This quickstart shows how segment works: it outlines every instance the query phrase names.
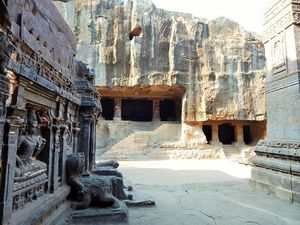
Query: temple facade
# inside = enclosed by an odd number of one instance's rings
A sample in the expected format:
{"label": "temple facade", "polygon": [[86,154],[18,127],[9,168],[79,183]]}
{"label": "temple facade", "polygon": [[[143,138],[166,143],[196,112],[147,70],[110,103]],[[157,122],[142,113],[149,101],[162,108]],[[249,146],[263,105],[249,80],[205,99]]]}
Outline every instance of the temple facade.
{"label": "temple facade", "polygon": [[71,204],[66,199],[74,188],[70,183],[66,169],[66,162],[69,156],[75,154],[82,154],[85,173],[89,174],[95,163],[95,135],[97,120],[101,111],[100,96],[94,84],[95,74],[82,63],[75,60],[76,48],[76,42],[73,33],[56,8],[53,2],[49,0],[16,1],[12,0],[0,0],[0,72],[1,88],[0,93],[1,103],[0,110],[1,158],[0,207],[0,224],[64,224],[71,219]]}

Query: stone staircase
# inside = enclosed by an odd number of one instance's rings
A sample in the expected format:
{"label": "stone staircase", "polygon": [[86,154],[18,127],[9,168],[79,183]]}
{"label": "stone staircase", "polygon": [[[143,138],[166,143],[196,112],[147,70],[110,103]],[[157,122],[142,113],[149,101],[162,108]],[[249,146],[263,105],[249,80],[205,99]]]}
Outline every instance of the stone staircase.
{"label": "stone staircase", "polygon": [[152,130],[135,130],[124,138],[120,140],[109,149],[105,153],[101,155],[97,155],[97,159],[98,158],[102,160],[106,159],[110,159],[127,160],[139,158],[139,159],[146,158],[147,153],[152,146],[158,146],[162,143],[168,141],[175,141],[179,139],[181,130],[181,124],[177,123],[166,122],[162,122]]}
{"label": "stone staircase", "polygon": [[222,147],[224,154],[227,159],[239,159],[241,152],[241,150],[237,147],[234,145],[223,145]]}
{"label": "stone staircase", "polygon": [[244,146],[228,145],[224,145],[221,147],[224,153],[226,159],[239,161],[241,163],[247,164],[251,164],[252,157],[254,156],[254,146]]}

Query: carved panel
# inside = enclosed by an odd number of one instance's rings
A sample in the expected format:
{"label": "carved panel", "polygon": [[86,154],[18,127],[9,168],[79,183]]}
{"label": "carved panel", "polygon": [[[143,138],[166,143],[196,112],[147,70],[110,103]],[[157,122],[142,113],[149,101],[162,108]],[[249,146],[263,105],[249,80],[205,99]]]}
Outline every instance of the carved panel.
{"label": "carved panel", "polygon": [[46,185],[44,184],[39,184],[25,191],[21,192],[18,193],[13,196],[13,211],[15,211],[22,208],[27,204],[36,200],[42,196],[46,193]]}
{"label": "carved panel", "polygon": [[279,158],[286,157],[290,159],[300,160],[300,143],[296,142],[284,142],[269,140],[260,140],[257,144],[255,148],[255,152],[259,155],[268,155]]}

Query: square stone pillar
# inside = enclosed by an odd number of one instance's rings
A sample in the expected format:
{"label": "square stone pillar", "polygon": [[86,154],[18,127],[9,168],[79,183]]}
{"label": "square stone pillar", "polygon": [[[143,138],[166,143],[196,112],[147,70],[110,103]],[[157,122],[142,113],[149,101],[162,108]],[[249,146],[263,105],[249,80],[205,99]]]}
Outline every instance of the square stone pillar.
{"label": "square stone pillar", "polygon": [[237,124],[235,128],[237,129],[235,129],[236,133],[236,140],[235,145],[237,146],[241,146],[245,145],[244,139],[243,126],[242,124]]}
{"label": "square stone pillar", "polygon": [[82,152],[84,152],[85,156],[85,175],[89,174],[90,164],[90,145],[91,131],[91,127],[92,117],[90,116],[84,116],[83,119],[83,127],[82,125],[83,133],[82,131],[83,136],[81,144],[82,148]]}
{"label": "square stone pillar", "polygon": [[55,125],[53,126],[52,127],[52,131],[53,145],[51,151],[52,149],[52,163],[53,163],[51,176],[50,177],[51,183],[50,188],[51,192],[52,192],[56,191],[59,185],[60,180],[59,173],[59,161],[61,149],[60,137],[60,133],[59,126]]}
{"label": "square stone pillar", "polygon": [[151,120],[156,121],[161,121],[160,114],[160,99],[154,99],[153,102],[153,119]]}
{"label": "square stone pillar", "polygon": [[72,128],[73,133],[72,131],[73,137],[73,153],[77,153],[78,151],[78,135],[80,131],[79,122],[73,122],[73,130]]}
{"label": "square stone pillar", "polygon": [[267,126],[267,136],[265,140],[260,140],[255,148],[256,155],[253,160],[254,167],[253,168],[250,182],[257,187],[274,193],[278,196],[287,200],[300,203],[300,106],[300,73],[299,69],[300,53],[300,10],[300,2],[292,0],[276,0],[269,7],[265,14],[264,33],[264,41],[267,63],[266,86]]}
{"label": "square stone pillar", "polygon": [[219,128],[217,123],[213,123],[212,126],[212,136],[211,145],[219,146],[223,144],[219,141],[218,128]]}
{"label": "square stone pillar", "polygon": [[121,105],[122,101],[121,98],[115,98],[114,101],[114,116],[113,120],[122,120],[121,116],[122,108],[121,109],[122,105],[122,103]]}

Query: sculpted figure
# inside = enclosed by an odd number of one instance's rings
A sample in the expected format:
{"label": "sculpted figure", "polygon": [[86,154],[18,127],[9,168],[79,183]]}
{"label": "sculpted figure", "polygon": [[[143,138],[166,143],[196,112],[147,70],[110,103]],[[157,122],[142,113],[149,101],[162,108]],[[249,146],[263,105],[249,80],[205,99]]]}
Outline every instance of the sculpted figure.
{"label": "sculpted figure", "polygon": [[[124,187],[123,177],[122,173],[117,170],[117,169],[119,166],[119,165],[118,161],[114,160],[110,160],[102,162],[96,164],[96,166],[92,172],[95,174],[105,176],[114,176],[115,178],[114,177],[115,182],[113,182],[113,195],[120,200],[132,200],[132,195],[127,195],[124,190],[125,186]],[[132,186],[128,186],[128,190],[132,190]]]}
{"label": "sculpted figure", "polygon": [[75,209],[85,209],[92,205],[100,207],[108,207],[117,205],[117,200],[112,194],[113,184],[113,180],[108,178],[104,176],[93,175],[93,174],[86,176],[82,176],[84,169],[85,157],[83,153],[77,153],[69,156],[66,162],[66,166],[68,178],[68,182],[71,187],[71,193],[70,197],[77,202],[71,206]]}
{"label": "sculpted figure", "polygon": [[27,124],[26,121],[20,129],[20,134],[18,138],[18,144],[16,164],[16,177],[23,177],[21,176],[29,177],[40,174],[46,171],[46,164],[36,159],[36,158],[43,148],[46,142],[46,140],[40,136],[35,135],[38,123],[37,118],[33,109],[29,109],[27,117]]}

